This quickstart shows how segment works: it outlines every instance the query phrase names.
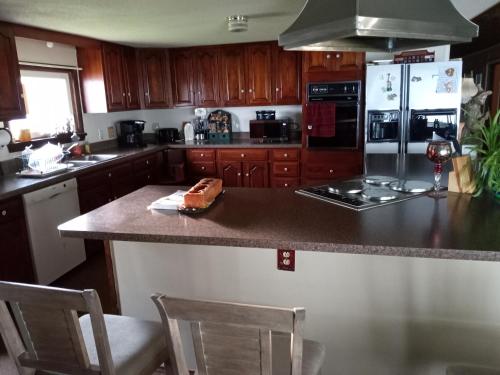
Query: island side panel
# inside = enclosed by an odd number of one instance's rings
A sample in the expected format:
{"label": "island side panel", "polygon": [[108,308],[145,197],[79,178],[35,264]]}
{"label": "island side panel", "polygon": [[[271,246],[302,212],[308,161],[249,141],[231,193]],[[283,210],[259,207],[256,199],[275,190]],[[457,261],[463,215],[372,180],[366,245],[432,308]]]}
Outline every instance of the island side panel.
{"label": "island side panel", "polygon": [[498,352],[500,337],[500,264],[493,262],[476,262],[363,255],[306,252],[296,251],[296,272],[278,271],[276,265],[276,250],[224,247],[124,242],[115,241],[112,246],[122,314],[158,320],[159,316],[150,298],[151,293],[160,292],[177,297],[220,300],[289,307],[306,307],[306,322],[305,337],[324,343],[328,349],[323,374],[425,374],[443,373],[447,363],[474,363],[500,368]]}

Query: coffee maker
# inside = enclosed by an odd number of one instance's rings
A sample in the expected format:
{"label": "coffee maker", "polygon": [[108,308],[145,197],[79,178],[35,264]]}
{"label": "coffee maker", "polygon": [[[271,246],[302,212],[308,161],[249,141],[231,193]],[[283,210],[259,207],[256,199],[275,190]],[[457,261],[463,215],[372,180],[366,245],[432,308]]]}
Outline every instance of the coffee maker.
{"label": "coffee maker", "polygon": [[120,121],[117,125],[118,144],[122,147],[141,147],[145,146],[143,139],[143,133],[145,125],[145,121],[137,120],[128,120],[124,121]]}

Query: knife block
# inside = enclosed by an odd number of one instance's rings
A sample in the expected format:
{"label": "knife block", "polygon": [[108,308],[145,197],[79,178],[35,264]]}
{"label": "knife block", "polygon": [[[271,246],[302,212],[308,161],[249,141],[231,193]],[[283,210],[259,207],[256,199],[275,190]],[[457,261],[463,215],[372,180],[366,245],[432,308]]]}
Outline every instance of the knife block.
{"label": "knife block", "polygon": [[472,165],[472,161],[469,155],[452,158],[453,167],[453,171],[449,173],[448,187],[448,191],[452,192],[472,194],[475,190],[474,175]]}

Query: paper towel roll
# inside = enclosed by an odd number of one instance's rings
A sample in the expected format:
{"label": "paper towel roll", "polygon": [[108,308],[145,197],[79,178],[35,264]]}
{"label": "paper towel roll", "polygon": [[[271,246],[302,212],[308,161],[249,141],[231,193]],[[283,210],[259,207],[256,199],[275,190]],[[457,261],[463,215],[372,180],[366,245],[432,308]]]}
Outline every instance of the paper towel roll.
{"label": "paper towel roll", "polygon": [[11,142],[12,138],[10,131],[4,128],[0,128],[0,147],[3,147],[7,145]]}

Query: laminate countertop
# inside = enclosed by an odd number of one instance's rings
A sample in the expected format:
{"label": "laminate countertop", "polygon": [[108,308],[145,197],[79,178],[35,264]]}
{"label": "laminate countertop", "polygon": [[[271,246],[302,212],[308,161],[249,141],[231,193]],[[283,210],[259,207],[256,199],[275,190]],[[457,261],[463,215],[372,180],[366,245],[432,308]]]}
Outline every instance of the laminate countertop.
{"label": "laminate countertop", "polygon": [[361,212],[355,211],[299,195],[290,189],[271,189],[225,188],[225,193],[205,212],[196,216],[187,216],[176,211],[151,211],[146,207],[155,200],[183,187],[147,186],[93,211],[63,224],[59,228],[62,236],[106,240],[228,246],[237,247],[293,249],[311,251],[470,260],[500,261],[500,205],[491,197],[473,198],[469,195],[451,193],[444,199],[434,199],[424,195],[410,200]]}

